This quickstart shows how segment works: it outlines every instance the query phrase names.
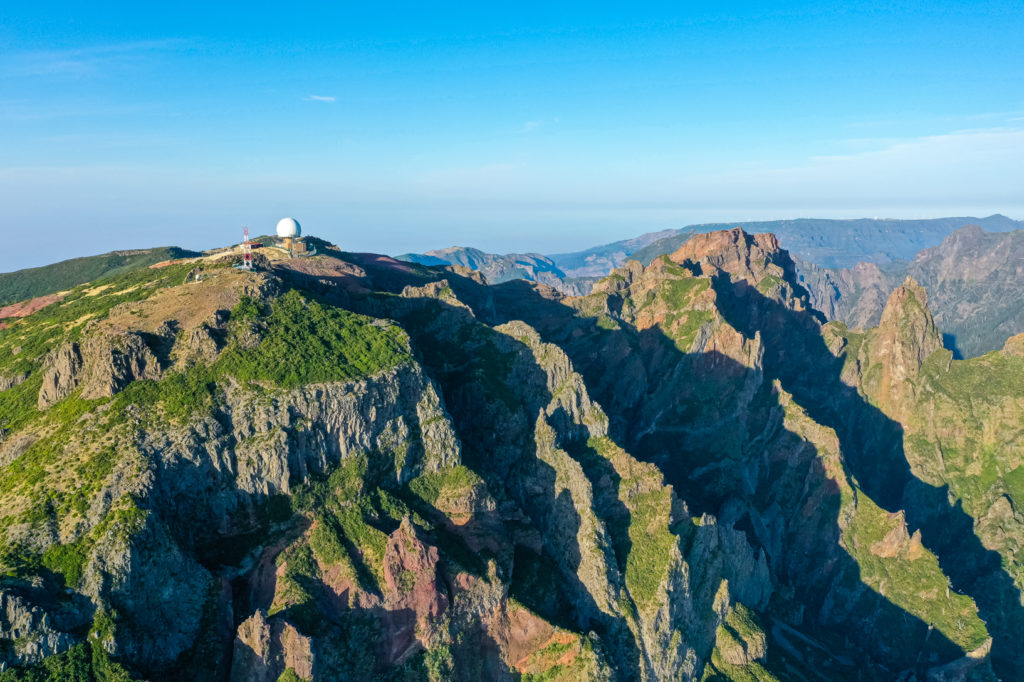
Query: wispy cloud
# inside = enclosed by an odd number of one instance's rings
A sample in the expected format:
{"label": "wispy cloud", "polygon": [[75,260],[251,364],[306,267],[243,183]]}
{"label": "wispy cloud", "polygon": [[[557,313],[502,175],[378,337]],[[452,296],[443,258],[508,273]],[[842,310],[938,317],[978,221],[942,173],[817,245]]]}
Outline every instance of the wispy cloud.
{"label": "wispy cloud", "polygon": [[304,99],[308,101],[313,101],[329,103],[333,103],[337,100],[335,96],[314,95],[310,95]]}
{"label": "wispy cloud", "polygon": [[753,203],[779,202],[827,205],[872,205],[941,206],[953,203],[960,205],[987,205],[996,208],[1018,203],[1019,189],[1024,178],[1020,164],[1024,151],[1024,129],[1007,127],[955,131],[944,134],[881,142],[877,147],[850,154],[814,156],[795,166],[741,170],[727,170],[715,175],[691,175],[682,179],[680,195],[732,202],[736,207],[738,197]]}
{"label": "wispy cloud", "polygon": [[541,128],[555,125],[559,123],[559,118],[556,117],[526,121],[523,125],[522,131],[526,133],[531,133]]}
{"label": "wispy cloud", "polygon": [[100,74],[111,68],[123,65],[157,51],[169,50],[182,45],[185,41],[181,39],[162,39],[91,46],[67,50],[34,51],[11,54],[0,61],[0,77],[34,77],[57,76],[86,77]]}

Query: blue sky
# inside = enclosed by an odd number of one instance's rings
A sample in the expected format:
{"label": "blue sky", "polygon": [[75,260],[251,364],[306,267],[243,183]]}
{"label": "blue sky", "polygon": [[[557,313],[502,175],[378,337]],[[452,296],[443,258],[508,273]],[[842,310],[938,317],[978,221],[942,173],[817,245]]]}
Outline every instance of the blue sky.
{"label": "blue sky", "polygon": [[0,18],[0,272],[111,249],[170,244],[203,249],[237,240],[242,224],[265,234],[282,215],[295,215],[307,230],[351,249],[395,253],[459,244],[497,251],[564,251],[694,222],[795,217],[920,217],[1001,213],[1024,217],[1024,2],[744,3],[531,4],[345,3],[325,9],[325,3],[37,3],[5,0]]}

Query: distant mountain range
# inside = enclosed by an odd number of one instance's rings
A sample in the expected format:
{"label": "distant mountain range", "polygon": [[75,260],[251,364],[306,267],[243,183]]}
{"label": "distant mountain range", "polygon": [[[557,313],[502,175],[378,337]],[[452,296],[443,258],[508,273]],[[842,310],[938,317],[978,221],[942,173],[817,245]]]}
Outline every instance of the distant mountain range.
{"label": "distant mountain range", "polygon": [[515,279],[543,282],[571,294],[576,290],[589,290],[589,284],[632,259],[648,265],[658,256],[674,252],[693,235],[740,227],[750,233],[772,232],[785,247],[803,261],[825,268],[846,268],[861,262],[884,263],[912,259],[919,250],[936,245],[955,230],[967,225],[976,225],[990,232],[1002,232],[1024,229],[1024,222],[997,214],[985,218],[957,217],[917,220],[887,219],[803,219],[690,225],[680,229],[665,230],[578,251],[547,256],[539,254],[489,254],[471,247],[452,247],[419,254],[402,254],[397,259],[428,265],[452,264],[465,266],[483,273],[492,284]]}
{"label": "distant mountain range", "polygon": [[[947,295],[992,310],[1021,308],[1011,287],[1021,234],[962,229],[913,261],[878,270],[905,279],[888,295],[876,326],[857,330],[821,319],[807,291],[819,291],[774,236],[735,229],[701,234],[647,266],[632,260],[577,297],[522,280],[489,286],[468,264],[502,269],[502,262],[479,257],[443,269],[317,244],[314,256],[258,253],[255,270],[242,270],[234,247],[109,276],[23,302],[0,326],[0,680],[282,681],[315,680],[607,682],[849,680],[1019,680],[1024,669],[1024,516],[1024,333],[983,357],[958,360],[945,348],[931,306]],[[818,270],[835,314],[849,299],[842,270]],[[934,281],[929,292],[905,272]],[[527,262],[544,273],[552,258]]]}
{"label": "distant mountain range", "polygon": [[749,233],[773,233],[789,251],[805,261],[827,268],[851,267],[862,261],[880,263],[911,259],[919,250],[935,245],[955,230],[968,224],[980,226],[991,233],[1023,229],[1024,222],[997,214],[985,218],[957,217],[917,220],[889,219],[803,219],[703,224],[648,234],[632,239],[571,253],[551,255],[552,261],[570,277],[602,276],[611,270],[606,266],[619,267],[628,259],[635,259],[646,265],[658,256],[674,252],[694,234],[711,232],[740,227]]}
{"label": "distant mountain range", "polygon": [[594,281],[608,273],[604,273],[596,277],[570,277],[556,265],[552,258],[536,253],[498,255],[487,253],[471,247],[450,247],[444,249],[434,250],[421,254],[409,253],[396,256],[400,260],[431,266],[442,266],[451,265],[464,267],[482,273],[489,283],[496,284],[519,279],[547,284],[571,295],[582,295],[588,293]]}
{"label": "distant mountain range", "polygon": [[967,226],[955,231],[938,245],[918,252],[911,262],[901,261],[882,264],[863,262],[851,268],[826,269],[804,262],[799,263],[800,280],[810,293],[811,303],[829,319],[840,320],[855,328],[866,328],[878,325],[888,295],[909,276],[926,288],[937,325],[944,334],[946,346],[963,357],[973,357],[1002,347],[1007,338],[1024,330],[1024,230],[1001,233],[988,232],[976,226]]}
{"label": "distant mountain range", "polygon": [[541,282],[572,296],[589,294],[594,283],[631,259],[648,266],[659,256],[674,253],[693,236],[738,226],[750,233],[773,233],[794,256],[798,274],[809,291],[811,303],[829,319],[841,321],[856,329],[877,325],[888,296],[909,274],[932,292],[934,313],[950,350],[969,358],[1001,347],[1007,338],[1024,329],[1024,281],[1021,271],[1024,255],[1024,223],[998,214],[983,218],[957,217],[917,220],[877,219],[808,219],[693,225],[677,230],[666,230],[579,251],[546,256],[539,254],[489,254],[473,248],[453,247],[420,254],[405,254],[397,258],[426,265],[460,265],[480,272],[493,284],[519,279]]}

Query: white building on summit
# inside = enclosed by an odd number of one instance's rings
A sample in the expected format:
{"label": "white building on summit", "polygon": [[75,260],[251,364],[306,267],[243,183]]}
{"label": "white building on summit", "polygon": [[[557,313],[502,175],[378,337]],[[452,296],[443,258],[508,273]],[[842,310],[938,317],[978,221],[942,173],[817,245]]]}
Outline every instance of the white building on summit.
{"label": "white building on summit", "polygon": [[289,217],[281,219],[277,224],[276,229],[277,236],[282,240],[281,246],[291,254],[301,254],[306,252],[306,244],[300,239],[301,233],[301,227],[296,219]]}
{"label": "white building on summit", "polygon": [[293,218],[287,217],[280,220],[277,224],[276,230],[279,238],[295,238],[301,236],[301,225]]}

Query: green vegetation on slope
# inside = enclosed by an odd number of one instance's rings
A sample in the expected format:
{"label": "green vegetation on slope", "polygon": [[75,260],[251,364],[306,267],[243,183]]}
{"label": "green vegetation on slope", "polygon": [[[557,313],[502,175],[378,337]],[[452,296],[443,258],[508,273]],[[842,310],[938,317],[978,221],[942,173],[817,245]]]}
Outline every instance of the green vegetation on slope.
{"label": "green vegetation on slope", "polygon": [[153,264],[172,259],[193,257],[201,254],[176,247],[158,247],[150,249],[131,251],[117,251],[100,255],[71,259],[50,265],[7,273],[0,273],[0,306],[65,290],[85,283],[147,267]]}
{"label": "green vegetation on slope", "polygon": [[844,544],[857,561],[863,582],[887,597],[900,607],[933,626],[965,651],[970,651],[981,645],[989,636],[972,598],[952,591],[935,555],[922,546],[917,538],[905,538],[906,529],[900,530],[903,520],[882,510],[866,495],[858,491],[856,509],[849,526],[843,533]]}
{"label": "green vegetation on slope", "polygon": [[[307,383],[352,380],[389,369],[408,360],[406,336],[398,327],[374,325],[369,318],[306,300],[296,291],[289,291],[266,307],[244,297],[234,311],[230,344],[211,366],[196,364],[182,372],[172,371],[162,380],[136,380],[113,398],[84,400],[76,393],[41,412],[36,405],[40,357],[55,345],[80,337],[81,327],[64,323],[80,314],[101,317],[117,303],[145,297],[161,285],[179,284],[185,273],[179,266],[119,276],[110,288],[94,295],[78,290],[65,303],[45,309],[0,332],[0,347],[22,345],[15,368],[29,370],[35,378],[0,394],[0,426],[10,429],[32,423],[39,435],[22,454],[0,470],[0,490],[11,501],[0,515],[0,529],[17,522],[35,525],[85,518],[94,495],[129,452],[113,450],[111,438],[131,443],[133,431],[149,423],[164,420],[184,420],[199,411],[211,409],[219,396],[219,385],[228,375],[244,382],[258,381],[289,389]],[[25,556],[22,547],[4,547],[2,562],[10,569],[24,574],[41,565],[62,576],[69,587],[79,582],[85,558],[98,536],[94,532],[68,543],[51,547],[41,556]],[[237,337],[255,328],[260,343],[244,349]],[[344,517],[349,529],[358,530],[356,520]]]}
{"label": "green vegetation on slope", "polygon": [[52,304],[23,319],[10,320],[5,328],[0,329],[0,376],[12,377],[27,374],[28,378],[21,384],[5,391],[0,391],[0,429],[14,431],[38,415],[36,401],[42,379],[39,370],[47,353],[65,342],[80,340],[86,323],[106,317],[115,305],[146,299],[161,288],[181,284],[191,266],[187,263],[153,270],[147,268],[111,277],[74,288],[61,302]]}
{"label": "green vegetation on slope", "polygon": [[19,666],[0,672],[0,682],[131,682],[134,678],[118,664],[110,660],[106,651],[99,644],[83,643],[75,646],[63,653],[51,656],[36,664],[28,666]]}
{"label": "green vegetation on slope", "polygon": [[[130,405],[161,405],[164,415],[173,419],[184,419],[200,408],[209,407],[216,396],[218,382],[229,376],[244,383],[255,382],[269,383],[279,388],[290,389],[309,384],[357,380],[394,368],[408,361],[408,342],[405,334],[399,327],[376,325],[367,317],[305,299],[298,291],[290,290],[270,304],[268,310],[245,296],[232,312],[234,339],[211,366],[196,365],[183,372],[172,372],[161,381],[147,380],[132,382],[116,399],[116,412]],[[246,347],[237,341],[237,335],[254,331],[261,338],[255,347]]]}
{"label": "green vegetation on slope", "polygon": [[[670,531],[671,496],[670,489],[663,486],[660,473],[654,468],[633,462],[609,437],[590,438],[587,444],[589,451],[576,454],[585,470],[595,477],[603,470],[618,479],[617,496],[630,517],[609,524],[617,559],[624,569],[626,586],[636,606],[642,611],[656,604],[659,591],[667,578],[673,551],[679,538]],[[629,522],[625,530],[621,527],[624,522]]]}
{"label": "green vegetation on slope", "polygon": [[341,565],[346,574],[365,590],[379,593],[384,580],[384,562],[388,535],[380,527],[392,530],[404,516],[413,514],[404,503],[393,495],[376,486],[384,472],[370,470],[371,462],[389,461],[387,457],[363,454],[346,460],[327,476],[315,476],[307,483],[297,488],[293,495],[293,504],[297,510],[313,515],[314,527],[310,539],[310,546],[316,559],[325,566]]}
{"label": "green vegetation on slope", "polygon": [[437,472],[426,472],[410,482],[409,487],[411,491],[428,503],[433,505],[443,496],[466,495],[482,482],[479,476],[465,466],[460,465],[455,467]]}
{"label": "green vegetation on slope", "polygon": [[[394,368],[408,360],[408,339],[400,328],[392,325],[382,326],[373,323],[371,319],[339,308],[323,306],[312,300],[306,301],[298,291],[290,290],[272,303],[270,313],[266,318],[260,344],[254,349],[229,348],[219,363],[223,372],[243,381],[269,381],[283,388],[292,388],[311,383],[353,380]],[[243,299],[237,310],[248,316],[254,304],[251,300]]]}

